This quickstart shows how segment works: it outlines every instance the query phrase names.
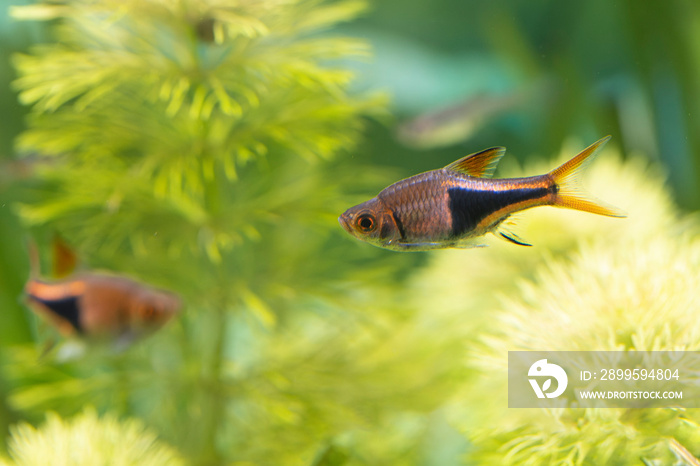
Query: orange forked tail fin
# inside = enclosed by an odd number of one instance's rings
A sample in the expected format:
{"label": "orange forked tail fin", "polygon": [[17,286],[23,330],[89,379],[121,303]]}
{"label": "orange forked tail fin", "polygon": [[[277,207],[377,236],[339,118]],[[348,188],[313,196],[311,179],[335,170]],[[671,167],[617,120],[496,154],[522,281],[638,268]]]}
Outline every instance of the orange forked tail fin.
{"label": "orange forked tail fin", "polygon": [[565,163],[548,173],[558,188],[555,200],[554,206],[579,210],[614,217],[625,217],[626,215],[623,211],[591,197],[585,193],[581,187],[580,178],[582,172],[585,168],[595,157],[603,145],[609,140],[611,136],[606,136],[593,144]]}

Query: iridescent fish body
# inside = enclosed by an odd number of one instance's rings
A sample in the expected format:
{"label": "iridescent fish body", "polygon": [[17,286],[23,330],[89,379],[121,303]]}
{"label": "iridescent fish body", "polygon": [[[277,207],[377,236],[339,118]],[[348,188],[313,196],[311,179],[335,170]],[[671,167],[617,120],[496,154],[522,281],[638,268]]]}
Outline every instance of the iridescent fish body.
{"label": "iridescent fish body", "polygon": [[480,246],[478,238],[488,233],[493,233],[516,244],[530,246],[505,228],[504,221],[511,215],[522,210],[545,205],[574,209],[614,217],[624,217],[623,212],[586,196],[580,188],[579,177],[581,170],[593,159],[599,148],[609,140],[609,136],[598,141],[564,164],[547,174],[523,178],[490,179],[498,162],[505,152],[504,148],[496,147],[467,156],[441,169],[426,172],[400,181],[384,189],[374,198],[349,209],[339,217],[339,222],[347,232],[359,239],[380,247],[400,251],[416,251],[446,248],[464,248]]}

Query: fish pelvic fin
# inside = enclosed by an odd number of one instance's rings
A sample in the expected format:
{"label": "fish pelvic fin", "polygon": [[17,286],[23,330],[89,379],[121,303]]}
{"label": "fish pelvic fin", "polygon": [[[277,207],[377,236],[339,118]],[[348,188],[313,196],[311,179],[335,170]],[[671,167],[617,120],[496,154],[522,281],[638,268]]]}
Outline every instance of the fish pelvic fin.
{"label": "fish pelvic fin", "polygon": [[554,183],[557,190],[555,199],[552,205],[572,209],[613,217],[627,217],[623,211],[590,196],[582,189],[580,181],[581,174],[592,161],[604,144],[608,142],[611,136],[606,136],[585,149],[566,163],[551,171],[548,175]]}
{"label": "fish pelvic fin", "polygon": [[473,177],[486,178],[492,178],[498,163],[505,153],[505,147],[494,147],[472,154],[468,155],[444,167],[445,170],[459,172]]}

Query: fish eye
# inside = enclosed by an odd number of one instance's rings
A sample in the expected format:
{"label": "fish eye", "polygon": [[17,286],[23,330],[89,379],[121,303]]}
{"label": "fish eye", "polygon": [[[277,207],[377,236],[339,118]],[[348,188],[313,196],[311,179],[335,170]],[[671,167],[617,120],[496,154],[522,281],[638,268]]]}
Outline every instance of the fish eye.
{"label": "fish eye", "polygon": [[375,217],[370,214],[363,214],[358,217],[356,222],[359,228],[364,232],[368,232],[374,230],[375,226]]}
{"label": "fish eye", "polygon": [[147,320],[153,319],[156,313],[156,308],[152,305],[145,305],[141,310],[142,317]]}

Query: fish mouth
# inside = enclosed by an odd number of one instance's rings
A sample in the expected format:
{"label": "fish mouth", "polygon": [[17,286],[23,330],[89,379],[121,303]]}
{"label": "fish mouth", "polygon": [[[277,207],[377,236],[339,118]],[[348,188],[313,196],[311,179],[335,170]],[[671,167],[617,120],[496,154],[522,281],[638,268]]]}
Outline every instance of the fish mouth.
{"label": "fish mouth", "polygon": [[343,214],[337,218],[340,224],[348,233],[352,234],[352,231],[349,222],[349,220],[345,214]]}

